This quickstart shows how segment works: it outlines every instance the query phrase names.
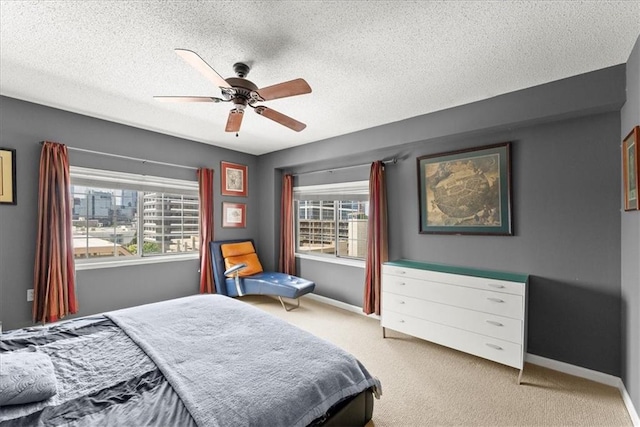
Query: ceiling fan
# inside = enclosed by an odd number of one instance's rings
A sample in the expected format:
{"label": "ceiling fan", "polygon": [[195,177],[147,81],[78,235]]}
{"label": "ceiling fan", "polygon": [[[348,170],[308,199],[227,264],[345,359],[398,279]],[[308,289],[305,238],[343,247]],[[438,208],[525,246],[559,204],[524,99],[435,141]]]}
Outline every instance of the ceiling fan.
{"label": "ceiling fan", "polygon": [[210,80],[221,89],[222,97],[192,96],[154,96],[154,99],[165,102],[231,102],[233,106],[229,113],[225,131],[239,133],[245,109],[248,105],[258,114],[274,121],[295,131],[299,132],[306,128],[305,124],[268,107],[256,104],[261,102],[309,93],[312,91],[307,82],[301,78],[261,88],[245,78],[250,71],[250,67],[244,63],[239,62],[233,65],[237,77],[223,78],[196,53],[185,49],[175,49],[176,53],[189,64]]}

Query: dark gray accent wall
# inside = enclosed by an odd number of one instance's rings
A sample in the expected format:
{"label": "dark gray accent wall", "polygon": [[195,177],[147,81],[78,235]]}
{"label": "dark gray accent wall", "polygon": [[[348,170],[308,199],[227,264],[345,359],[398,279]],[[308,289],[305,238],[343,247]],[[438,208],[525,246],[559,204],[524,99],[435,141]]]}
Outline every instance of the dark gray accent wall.
{"label": "dark gray accent wall", "polygon": [[[194,167],[206,167],[215,169],[214,195],[215,239],[255,237],[259,226],[258,191],[257,158],[254,156],[93,118],[6,97],[0,97],[0,146],[17,149],[17,205],[0,205],[0,320],[6,330],[31,324],[31,303],[26,301],[26,290],[33,287],[33,267],[37,229],[37,202],[40,141],[46,140],[60,142],[72,147]],[[78,271],[76,275],[80,316],[198,293],[199,265],[197,260]],[[196,171],[70,151],[70,163],[74,165],[192,180],[197,181]],[[220,164],[222,160],[249,165],[249,194],[247,198],[220,196]],[[247,227],[243,229],[221,229],[221,204],[223,200],[247,203]]]}
{"label": "dark gray accent wall", "polygon": [[[621,288],[622,300],[622,378],[629,393],[636,409],[640,411],[640,262],[640,211],[626,212],[621,208],[622,280]],[[640,125],[640,37],[639,37],[630,56],[626,66],[626,102],[621,111],[621,140],[629,133],[634,126]],[[623,202],[621,196],[621,207]]]}
{"label": "dark gray accent wall", "polygon": [[[261,204],[265,214],[261,219],[259,245],[261,252],[277,247],[277,227],[273,227],[279,214],[279,177],[283,171],[338,167],[396,157],[400,162],[386,166],[389,209],[389,255],[391,259],[405,258],[530,274],[528,349],[529,353],[620,376],[620,287],[619,142],[620,110],[625,98],[625,66],[621,65],[474,103],[262,156],[259,160]],[[513,142],[514,236],[447,236],[418,234],[417,174],[416,156],[496,143]],[[354,296],[362,293],[364,275],[361,269],[325,264],[321,267],[300,261],[300,275],[318,281],[317,293],[353,304]],[[277,264],[277,251],[273,257],[264,262]]]}

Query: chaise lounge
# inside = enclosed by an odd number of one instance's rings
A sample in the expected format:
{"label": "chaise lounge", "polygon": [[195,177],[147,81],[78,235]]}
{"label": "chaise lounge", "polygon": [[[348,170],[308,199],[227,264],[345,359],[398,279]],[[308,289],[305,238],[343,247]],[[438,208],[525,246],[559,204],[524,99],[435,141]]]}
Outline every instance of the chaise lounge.
{"label": "chaise lounge", "polygon": [[[300,303],[298,298],[313,291],[315,287],[314,282],[298,277],[278,272],[264,272],[262,266],[256,253],[253,239],[236,239],[210,242],[210,247],[214,280],[217,293],[231,297],[247,295],[266,295],[277,296],[286,311],[299,307]],[[297,300],[297,306],[288,308],[282,299],[283,297]]]}

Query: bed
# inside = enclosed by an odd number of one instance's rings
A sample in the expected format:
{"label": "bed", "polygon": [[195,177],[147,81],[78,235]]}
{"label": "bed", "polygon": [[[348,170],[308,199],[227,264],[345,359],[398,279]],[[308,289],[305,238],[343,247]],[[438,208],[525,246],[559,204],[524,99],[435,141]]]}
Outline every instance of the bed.
{"label": "bed", "polygon": [[[249,304],[220,295],[196,295],[67,321],[44,327],[22,329],[3,333],[0,342],[0,426],[64,425],[69,426],[149,425],[176,426],[298,426],[364,425],[372,418],[373,396],[380,397],[381,385],[358,360],[343,350]],[[10,369],[23,369],[37,378],[39,385],[20,385]],[[39,400],[29,401],[12,394],[11,387],[40,393]],[[37,363],[24,367],[37,358],[39,370],[30,371]]]}

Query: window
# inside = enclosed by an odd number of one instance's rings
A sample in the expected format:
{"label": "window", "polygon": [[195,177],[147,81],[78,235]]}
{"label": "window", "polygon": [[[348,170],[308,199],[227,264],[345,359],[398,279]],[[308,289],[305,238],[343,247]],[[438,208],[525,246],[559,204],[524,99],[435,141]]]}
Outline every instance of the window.
{"label": "window", "polygon": [[294,197],[296,221],[296,252],[304,254],[362,259],[366,258],[367,249],[368,199],[368,181],[359,181],[346,183],[298,187],[294,187]]}
{"label": "window", "polygon": [[70,170],[72,196],[74,201],[72,217],[74,256],[79,261],[88,259],[110,261],[174,254],[199,253],[199,203],[197,182],[179,180],[83,168],[72,166]]}

